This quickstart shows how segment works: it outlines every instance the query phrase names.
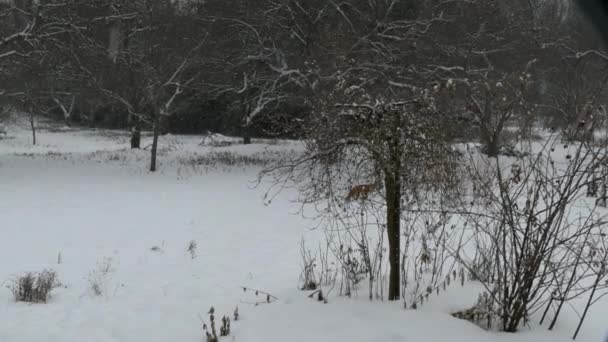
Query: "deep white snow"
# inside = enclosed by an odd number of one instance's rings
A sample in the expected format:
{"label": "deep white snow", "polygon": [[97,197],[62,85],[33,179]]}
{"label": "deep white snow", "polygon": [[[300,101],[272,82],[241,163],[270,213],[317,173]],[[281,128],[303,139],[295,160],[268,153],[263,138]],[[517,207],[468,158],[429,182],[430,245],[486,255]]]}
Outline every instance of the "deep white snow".
{"label": "deep white snow", "polygon": [[[513,335],[485,331],[470,323],[453,318],[449,313],[473,305],[479,288],[472,284],[453,287],[417,311],[404,310],[401,303],[369,302],[363,289],[359,298],[348,299],[331,296],[327,304],[318,303],[297,289],[300,266],[299,240],[303,237],[314,242],[320,234],[310,229],[315,223],[298,215],[299,205],[293,201],[297,194],[288,191],[281,194],[269,206],[263,202],[264,186],[254,187],[259,168],[244,166],[223,166],[191,167],[183,160],[224,150],[247,155],[294,148],[291,144],[218,147],[199,147],[201,137],[166,136],[161,138],[160,173],[147,173],[148,152],[127,150],[128,137],[120,132],[65,129],[39,132],[38,146],[31,146],[30,134],[24,127],[11,126],[5,139],[0,138],[0,285],[0,323],[0,342],[185,342],[204,341],[201,318],[208,320],[207,310],[213,305],[217,315],[230,314],[237,305],[242,319],[233,323],[231,335],[219,341],[309,342],[334,341],[364,342],[387,341],[422,342],[445,341],[533,342],[568,341],[576,324],[576,314],[571,310],[563,316],[555,332],[534,326]],[[15,303],[8,286],[13,278],[28,271],[40,271],[46,268],[56,270],[62,287],[56,289],[48,304]],[[608,327],[608,304],[597,304],[577,341],[600,341]],[[280,298],[275,303],[256,305],[249,304],[264,299],[243,291],[241,285],[267,291]],[[101,284],[103,294],[97,297],[91,289],[91,280]],[[196,241],[196,254],[194,258],[187,250],[190,241]]]}

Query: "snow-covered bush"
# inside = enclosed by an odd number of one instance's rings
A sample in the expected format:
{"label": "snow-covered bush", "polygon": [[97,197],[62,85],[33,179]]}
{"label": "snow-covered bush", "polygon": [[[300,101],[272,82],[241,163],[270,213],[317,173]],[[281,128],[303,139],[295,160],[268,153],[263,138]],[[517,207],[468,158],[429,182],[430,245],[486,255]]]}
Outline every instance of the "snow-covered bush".
{"label": "snow-covered bush", "polygon": [[336,253],[336,257],[338,260],[341,267],[342,280],[341,289],[341,293],[347,296],[350,296],[353,289],[361,282],[369,276],[370,269],[368,260],[369,258],[366,245],[362,243],[355,247],[340,245]]}
{"label": "snow-covered bush", "polygon": [[459,277],[463,284],[464,271],[460,268],[453,252],[460,249],[462,245],[463,230],[457,228],[457,221],[452,215],[448,214],[447,209],[440,209],[435,212],[425,210],[419,213],[411,213],[408,218],[406,231],[404,235],[405,242],[402,254],[402,287],[404,307],[414,309],[421,307],[433,294],[438,295],[449,286],[456,283]]}
{"label": "snow-covered bush", "polygon": [[193,260],[194,259],[197,257],[197,250],[198,246],[196,241],[195,240],[191,240],[189,243],[187,250]]}
{"label": "snow-covered bush", "polygon": [[469,321],[477,325],[486,329],[492,329],[499,320],[499,316],[495,302],[489,294],[485,292],[479,295],[477,302],[472,308],[453,313],[452,316]]}
{"label": "snow-covered bush", "polygon": [[338,269],[336,265],[338,262],[333,258],[337,256],[331,250],[329,242],[324,245],[319,244],[318,251],[314,253],[306,247],[305,241],[303,238],[300,245],[301,263],[301,272],[298,287],[304,291],[315,291],[309,297],[319,294],[325,299],[322,294],[322,287],[329,288],[328,294],[334,288],[337,279]]}
{"label": "snow-covered bush", "polygon": [[242,168],[247,167],[268,167],[283,161],[288,160],[289,155],[293,152],[282,150],[269,150],[266,151],[249,154],[240,153],[235,151],[228,151],[212,152],[181,159],[180,164],[184,166],[199,167],[204,167],[212,169],[221,169],[225,167],[238,167]]}
{"label": "snow-covered bush", "polygon": [[[231,321],[230,318],[226,315],[222,317],[221,322],[219,328],[219,336],[218,336],[216,327],[215,312],[214,306],[213,308],[212,306],[208,313],[209,315],[209,322],[208,326],[203,320],[203,330],[206,336],[206,342],[218,342],[220,337],[230,336]],[[238,308],[236,308],[234,315],[236,321],[238,318]]]}
{"label": "snow-covered bush", "polygon": [[20,302],[39,303],[46,303],[51,295],[51,291],[59,285],[55,271],[49,270],[45,270],[39,273],[27,273],[24,275],[16,278],[9,286],[9,288],[13,294],[16,301]]}
{"label": "snow-covered bush", "polygon": [[316,290],[320,285],[315,271],[316,265],[316,261],[312,254],[310,250],[306,249],[305,242],[306,241],[302,240],[300,250],[302,260],[301,261],[301,267],[302,269],[300,277],[300,286],[299,286],[301,290]]}
{"label": "snow-covered bush", "polygon": [[545,310],[545,316],[551,307],[556,308],[553,315],[552,329],[564,303],[591,291],[585,280],[591,274],[585,265],[593,265],[592,251],[606,245],[605,225],[608,219],[603,209],[598,208],[598,202],[585,200],[586,186],[597,179],[594,170],[606,160],[605,150],[582,143],[564,147],[563,155],[556,152],[557,138],[549,140],[537,154],[520,158],[516,163],[507,163],[506,167],[501,165],[502,159],[489,159],[493,173],[493,177],[476,182],[477,196],[465,201],[460,212],[467,221],[477,252],[475,257],[470,258],[464,253],[458,254],[459,260],[469,273],[471,279],[480,281],[484,286],[493,310],[498,313],[499,321],[497,327],[506,332],[515,332],[530,319],[531,313]]}
{"label": "snow-covered bush", "polygon": [[99,262],[94,270],[89,273],[87,280],[89,284],[89,289],[92,295],[97,296],[107,295],[109,283],[109,277],[113,270],[112,262],[112,258],[105,258],[100,262]]}

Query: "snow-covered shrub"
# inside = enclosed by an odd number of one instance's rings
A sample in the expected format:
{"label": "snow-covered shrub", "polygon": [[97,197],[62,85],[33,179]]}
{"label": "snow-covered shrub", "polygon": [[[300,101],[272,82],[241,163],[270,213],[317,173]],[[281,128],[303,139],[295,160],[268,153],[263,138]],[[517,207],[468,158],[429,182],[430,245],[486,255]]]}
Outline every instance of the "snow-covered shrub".
{"label": "snow-covered shrub", "polygon": [[277,151],[267,150],[267,151],[248,154],[239,153],[235,151],[226,151],[206,153],[205,154],[192,157],[188,157],[180,160],[180,164],[187,166],[201,166],[210,168],[229,167],[267,167],[278,163],[287,159],[289,155],[290,151]]}
{"label": "snow-covered shrub", "polygon": [[113,270],[111,258],[105,258],[100,262],[99,262],[94,270],[89,273],[87,280],[89,284],[89,289],[91,293],[95,296],[101,296],[107,294],[108,288],[109,277]]}
{"label": "snow-covered shrub", "polygon": [[408,218],[406,231],[404,235],[405,241],[402,254],[402,273],[403,299],[405,308],[416,309],[423,305],[434,295],[438,295],[448,287],[457,283],[459,277],[462,285],[464,278],[464,270],[459,267],[457,258],[454,257],[454,251],[458,251],[462,246],[463,229],[458,228],[460,222],[446,208],[433,212],[412,213]]}
{"label": "snow-covered shrub", "polygon": [[369,257],[366,246],[362,244],[356,247],[340,245],[336,255],[340,263],[342,271],[344,290],[344,295],[350,296],[354,287],[355,287],[368,276],[370,270],[368,266],[370,264],[367,261]]}
{"label": "snow-covered shrub", "polygon": [[302,269],[299,281],[300,282],[299,287],[301,290],[310,291],[317,290],[323,286],[332,286],[335,284],[337,271],[335,268],[335,262],[330,261],[331,254],[329,244],[327,244],[324,249],[320,244],[317,253],[313,254],[307,247],[303,239],[300,246],[301,259],[301,267]]}
{"label": "snow-covered shrub", "polygon": [[202,142],[198,145],[204,146],[217,147],[227,147],[236,144],[236,140],[232,139],[221,134],[207,132],[203,136]]}
{"label": "snow-covered shrub", "polygon": [[59,285],[55,271],[49,270],[45,270],[39,273],[28,273],[15,279],[9,287],[14,296],[16,302],[41,303],[46,303],[50,297],[53,289]]}
{"label": "snow-covered shrub", "polygon": [[[230,332],[231,324],[231,319],[227,316],[223,316],[219,328],[219,338],[216,329],[215,314],[215,310],[212,306],[208,313],[209,315],[209,325],[203,321],[203,330],[206,336],[206,342],[218,342],[220,337],[229,336]],[[236,321],[238,318],[238,307],[234,313]]]}
{"label": "snow-covered shrub", "polygon": [[315,273],[316,263],[316,259],[312,255],[311,251],[306,248],[304,239],[302,240],[300,249],[301,255],[301,267],[302,269],[300,277],[300,290],[316,290],[320,284]]}
{"label": "snow-covered shrub", "polygon": [[233,313],[234,321],[238,321],[240,316],[239,313],[238,306],[237,306],[234,311]]}
{"label": "snow-covered shrub", "polygon": [[472,308],[452,313],[452,316],[461,319],[469,321],[485,329],[491,329],[495,327],[495,323],[499,321],[499,316],[495,302],[490,294],[484,292],[478,296],[477,303]]}
{"label": "snow-covered shrub", "polygon": [[226,316],[223,316],[222,319],[222,324],[220,328],[220,336],[228,336],[230,333],[230,318]]}
{"label": "snow-covered shrub", "polygon": [[218,337],[216,332],[215,323],[215,319],[213,314],[210,314],[210,324],[209,328],[205,323],[203,326],[203,330],[205,331],[206,337],[206,342],[218,342]]}
{"label": "snow-covered shrub", "polygon": [[[604,149],[597,148],[585,143],[580,143],[564,147],[565,151],[558,159],[555,152],[559,137],[554,137],[546,143],[537,154],[523,157],[509,167],[501,167],[502,158],[487,160],[488,165],[494,170],[491,178],[475,184],[479,191],[477,196],[466,201],[461,212],[471,230],[476,256],[471,259],[464,253],[458,255],[459,262],[466,268],[472,279],[480,281],[484,286],[500,319],[496,324],[503,331],[516,332],[527,322],[531,314],[543,310],[547,314],[556,303],[558,308],[553,313],[552,329],[564,303],[592,290],[585,278],[594,276],[588,267],[587,271],[580,265],[594,265],[591,250],[599,250],[608,243],[604,229],[608,218],[604,210],[598,207],[600,203],[589,202],[581,207],[580,203],[586,201],[587,185],[596,181],[605,182],[605,177],[597,178],[593,171],[607,159]],[[474,166],[473,174],[479,173]]]}
{"label": "snow-covered shrub", "polygon": [[193,260],[194,259],[197,257],[197,243],[195,240],[191,240],[188,246],[187,250]]}

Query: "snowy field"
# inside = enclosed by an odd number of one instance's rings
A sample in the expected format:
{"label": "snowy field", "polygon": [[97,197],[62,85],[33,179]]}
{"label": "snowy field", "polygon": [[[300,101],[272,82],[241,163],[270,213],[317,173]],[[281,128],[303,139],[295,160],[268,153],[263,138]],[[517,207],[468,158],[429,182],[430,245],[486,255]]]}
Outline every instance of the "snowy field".
{"label": "snowy field", "polygon": [[[241,320],[233,323],[231,335],[219,341],[310,342],[330,341],[367,342],[501,341],[526,342],[569,341],[577,321],[574,309],[563,316],[554,332],[532,325],[516,335],[488,332],[470,323],[453,318],[449,313],[473,306],[478,290],[474,284],[453,287],[417,311],[403,310],[402,303],[368,302],[364,290],[359,298],[347,299],[330,297],[327,304],[318,303],[297,289],[300,270],[299,240],[315,241],[320,233],[309,230],[315,223],[299,215],[295,193],[284,192],[269,205],[263,203],[264,186],[254,187],[259,167],[244,165],[193,165],[187,162],[220,152],[252,156],[271,156],[294,149],[293,144],[216,147],[200,146],[201,137],[161,136],[160,173],[147,173],[148,152],[127,150],[128,137],[120,132],[60,129],[39,131],[38,146],[31,146],[30,135],[26,128],[8,127],[8,135],[0,138],[0,285],[0,342],[185,342],[204,341],[201,319],[213,305],[218,316],[231,313],[238,305]],[[8,286],[13,278],[28,271],[36,272],[45,269],[55,269],[62,285],[47,304],[15,303]],[[601,303],[593,308],[577,341],[601,341],[608,328],[608,303]],[[249,291],[244,293],[241,286],[267,291],[279,299],[271,304],[251,305],[261,299]],[[93,281],[101,286],[101,295],[96,295],[91,287]],[[187,250],[192,241],[197,242],[193,254]],[[147,137],[141,145],[150,144]]]}

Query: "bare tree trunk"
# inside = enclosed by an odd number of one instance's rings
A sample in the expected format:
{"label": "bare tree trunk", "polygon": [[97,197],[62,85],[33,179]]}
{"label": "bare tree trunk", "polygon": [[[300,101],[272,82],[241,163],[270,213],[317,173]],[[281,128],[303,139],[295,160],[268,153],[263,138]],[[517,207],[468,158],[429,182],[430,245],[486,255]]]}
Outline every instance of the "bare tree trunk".
{"label": "bare tree trunk", "polygon": [[387,212],[387,231],[389,247],[389,263],[390,267],[389,276],[389,284],[388,301],[400,300],[401,280],[401,269],[400,265],[401,251],[400,243],[401,237],[401,179],[402,165],[401,161],[402,155],[402,148],[399,137],[401,124],[401,117],[399,112],[394,116],[395,121],[388,137],[388,144],[389,162],[384,171]]}
{"label": "bare tree trunk", "polygon": [[486,153],[488,156],[489,157],[496,157],[498,156],[500,147],[498,141],[495,139],[490,139],[486,144]]}
{"label": "bare tree trunk", "polygon": [[141,131],[139,125],[134,125],[131,129],[131,140],[130,138],[131,149],[139,149],[141,145]]}
{"label": "bare tree trunk", "polygon": [[[242,127],[243,143],[244,144],[246,145],[251,144],[250,125],[248,120]],[[250,112],[250,106],[249,104],[245,104],[244,109],[245,115],[247,116]]]}
{"label": "bare tree trunk", "polygon": [[32,135],[32,141],[33,145],[36,145],[37,140],[36,137],[36,130],[34,113],[33,112],[31,108],[30,110],[30,124]]}
{"label": "bare tree trunk", "polygon": [[251,142],[250,127],[246,125],[243,128],[243,144],[247,145],[252,143]]}
{"label": "bare tree trunk", "polygon": [[500,146],[499,139],[501,132],[498,130],[494,131],[488,122],[485,121],[488,119],[482,118],[480,126],[481,140],[483,144],[484,151],[488,157],[497,157],[499,153]]}
{"label": "bare tree trunk", "polygon": [[387,230],[389,246],[389,262],[390,268],[388,300],[400,300],[400,287],[401,285],[400,278],[400,216],[401,212],[400,197],[399,177],[398,173],[391,174],[387,173],[385,176],[385,184],[387,211]]}
{"label": "bare tree trunk", "polygon": [[88,125],[91,127],[95,127],[95,110],[94,106],[90,105],[92,106],[88,109],[88,115],[87,119],[88,121]]}
{"label": "bare tree trunk", "polygon": [[160,115],[159,108],[155,108],[154,118],[153,125],[153,141],[151,151],[151,159],[150,170],[151,172],[155,172],[157,168],[156,162],[157,158],[157,152],[158,140],[160,128]]}

